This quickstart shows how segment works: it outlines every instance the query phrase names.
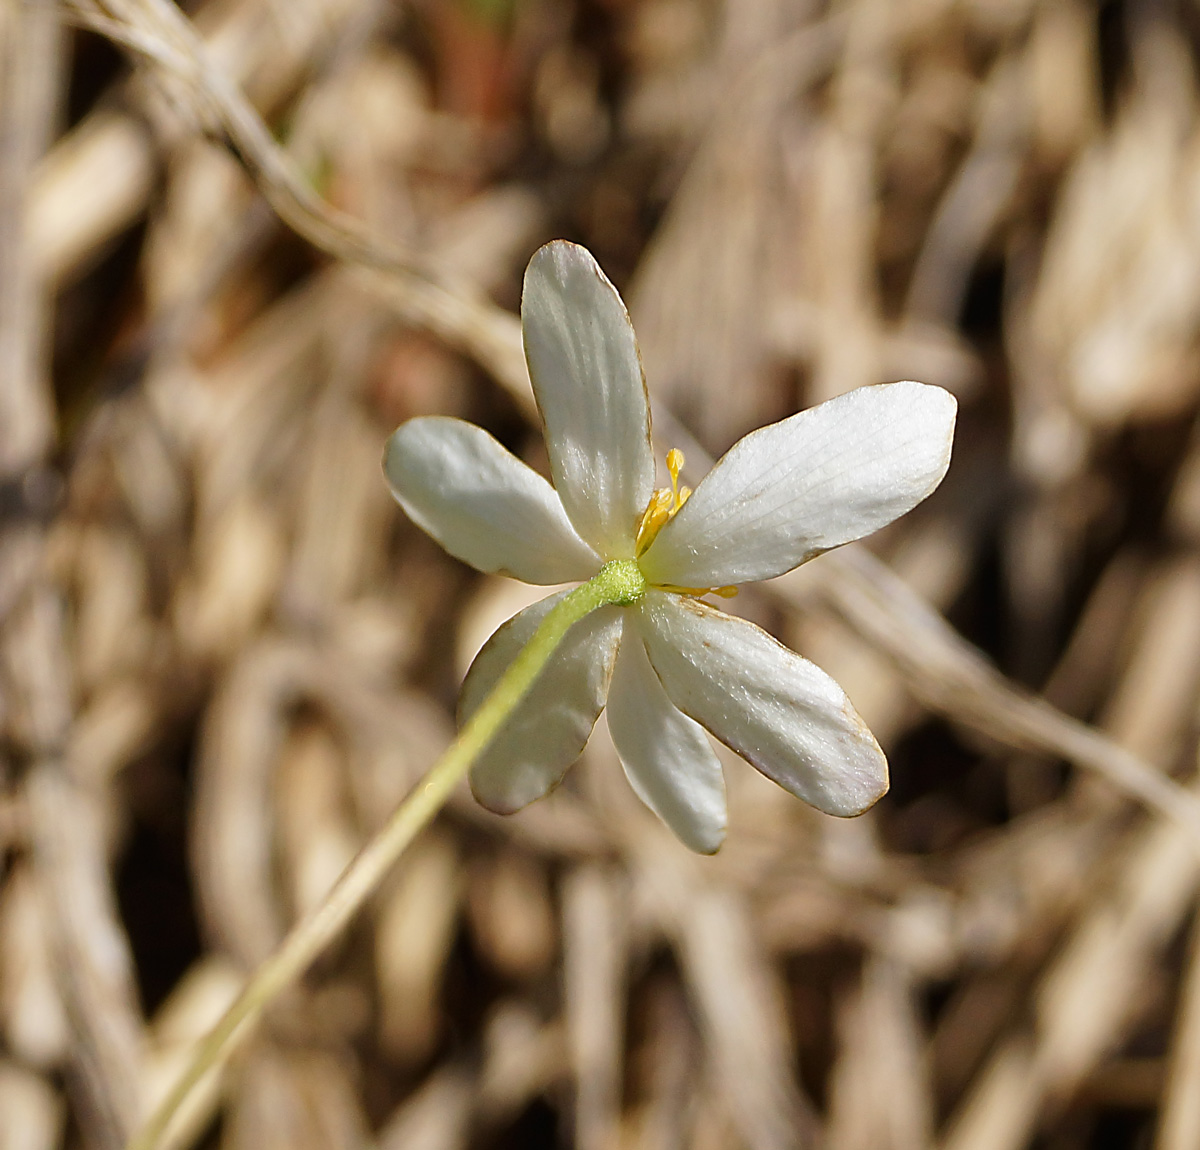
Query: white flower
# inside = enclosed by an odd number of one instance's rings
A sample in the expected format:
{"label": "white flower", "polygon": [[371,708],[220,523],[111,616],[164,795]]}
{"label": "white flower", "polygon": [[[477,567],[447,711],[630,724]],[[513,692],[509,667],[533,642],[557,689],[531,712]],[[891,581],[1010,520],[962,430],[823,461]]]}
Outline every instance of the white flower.
{"label": "white flower", "polygon": [[[822,552],[869,534],[911,509],[939,485],[949,462],[957,402],[943,389],[909,382],[861,388],[749,434],[732,447],[692,493],[675,486],[681,455],[669,453],[672,489],[655,491],[648,400],[633,329],[619,296],[586,249],[558,240],[536,252],[524,277],[522,319],[526,356],[544,428],[553,486],[472,423],[441,417],[416,418],[399,427],[388,443],[384,468],[394,494],[410,517],[453,555],[476,568],[542,585],[589,579],[609,560],[635,558],[649,589],[634,606],[603,606],[575,625],[515,713],[471,770],[471,786],[480,803],[497,812],[511,813],[552,790],[580,754],[605,704],[612,738],[634,791],[692,850],[714,852],[724,838],[726,811],[722,772],[705,729],[794,795],[829,813],[848,817],[870,807],[887,789],[887,760],[840,687],[831,678],[757,627],[707,605],[699,596],[784,573]],[[473,712],[563,592],[522,611],[497,630],[476,658],[463,685],[460,715]]]}

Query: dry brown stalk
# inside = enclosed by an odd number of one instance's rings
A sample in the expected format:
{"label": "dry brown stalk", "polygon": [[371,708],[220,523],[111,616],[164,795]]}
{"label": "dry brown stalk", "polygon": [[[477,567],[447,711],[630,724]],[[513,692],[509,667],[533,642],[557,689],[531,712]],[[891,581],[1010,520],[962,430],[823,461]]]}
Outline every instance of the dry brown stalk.
{"label": "dry brown stalk", "polygon": [[563,889],[564,997],[569,1042],[576,1083],[575,1114],[575,1144],[583,1150],[605,1150],[617,1141],[620,1125],[620,1090],[623,1079],[624,1019],[626,1008],[627,927],[621,911],[623,896],[621,877],[594,866],[584,866],[571,873]]}
{"label": "dry brown stalk", "polygon": [[1114,889],[1100,888],[1063,947],[1042,977],[1034,997],[1035,1013],[1031,1035],[1020,1030],[1008,1036],[990,1058],[964,1103],[953,1117],[941,1145],[944,1150],[1014,1150],[1025,1145],[1040,1124],[1058,1113],[1103,1055],[1113,1049],[1136,1018],[1149,970],[1192,904],[1200,871],[1187,834],[1175,825],[1159,822],[1132,835]]}
{"label": "dry brown stalk", "polygon": [[1200,829],[1200,803],[1171,780],[1089,726],[1068,718],[1047,703],[1010,684],[952,630],[950,626],[867,551],[849,548],[825,559],[826,573],[820,592],[838,613],[882,650],[909,676],[908,683],[927,705],[1013,747],[1047,752],[1093,771],[1195,836]]}
{"label": "dry brown stalk", "polygon": [[0,42],[0,136],[4,141],[0,159],[0,478],[11,482],[44,458],[56,435],[53,401],[44,361],[48,329],[45,285],[28,232],[34,168],[50,141],[58,111],[62,51],[58,12],[52,0],[48,0],[13,7]]}
{"label": "dry brown stalk", "polygon": [[1193,927],[1191,950],[1177,1016],[1169,1066],[1169,1076],[1162,1102],[1155,1144],[1157,1150],[1182,1150],[1200,1141],[1200,1101],[1193,1087],[1200,1074],[1200,964],[1196,956],[1196,931]]}

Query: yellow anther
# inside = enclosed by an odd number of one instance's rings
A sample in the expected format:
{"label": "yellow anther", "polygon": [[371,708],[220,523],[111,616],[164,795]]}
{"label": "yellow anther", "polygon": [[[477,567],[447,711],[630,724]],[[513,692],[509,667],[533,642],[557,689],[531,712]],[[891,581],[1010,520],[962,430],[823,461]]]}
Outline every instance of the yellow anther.
{"label": "yellow anther", "polygon": [[679,476],[685,464],[683,452],[677,448],[673,448],[668,452],[666,462],[672,485],[672,515],[682,507],[691,493],[691,489],[685,486],[681,488],[678,483]]}
{"label": "yellow anther", "polygon": [[666,459],[667,466],[671,479],[673,489],[677,487],[678,478],[683,468],[685,460],[682,451],[677,448],[672,448],[668,453]]}
{"label": "yellow anther", "polygon": [[636,552],[639,557],[650,545],[661,529],[682,507],[692,492],[690,488],[678,486],[678,477],[684,465],[684,455],[677,447],[668,452],[666,461],[671,480],[671,489],[661,488],[654,491],[640,520],[636,536]]}
{"label": "yellow anther", "polygon": [[653,493],[639,523],[636,538],[636,552],[640,556],[653,540],[661,528],[671,517],[672,492],[660,489]]}

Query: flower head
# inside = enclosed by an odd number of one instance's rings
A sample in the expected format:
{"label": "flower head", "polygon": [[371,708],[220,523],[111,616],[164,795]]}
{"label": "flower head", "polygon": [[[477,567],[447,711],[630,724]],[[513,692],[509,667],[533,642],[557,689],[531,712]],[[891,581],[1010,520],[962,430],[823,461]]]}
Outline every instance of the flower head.
{"label": "flower head", "polygon": [[[551,790],[579,755],[604,707],[618,754],[636,794],[693,850],[715,852],[724,837],[726,813],[722,772],[705,730],[793,794],[831,815],[852,816],[870,807],[887,789],[887,760],[838,684],[754,625],[712,607],[701,597],[784,573],[820,553],[873,532],[921,502],[940,483],[949,461],[957,403],[944,389],[911,382],[861,388],[751,433],[734,445],[692,492],[678,484],[682,454],[667,455],[672,487],[655,490],[649,404],[632,325],[618,294],[586,249],[558,240],[536,252],[526,272],[521,306],[525,350],[548,452],[553,486],[477,426],[452,418],[422,417],[404,423],[389,440],[384,468],[393,493],[411,518],[456,557],[480,570],[543,585],[590,579],[610,560],[634,561],[648,589],[631,604],[603,606],[574,626],[512,718],[471,769],[471,786],[480,803],[500,813],[511,813]],[[564,591],[518,613],[495,633],[476,657],[463,686],[459,714],[470,716]]]}

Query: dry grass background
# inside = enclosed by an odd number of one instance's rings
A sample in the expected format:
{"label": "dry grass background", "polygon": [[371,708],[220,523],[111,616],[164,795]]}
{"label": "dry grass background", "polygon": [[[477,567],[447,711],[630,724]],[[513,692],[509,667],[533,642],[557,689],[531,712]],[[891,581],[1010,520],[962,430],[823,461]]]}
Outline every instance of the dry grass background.
{"label": "dry grass background", "polygon": [[1015,1150],[1200,1146],[1200,801],[1194,780],[1200,718],[1200,11],[1187,0],[412,0],[204,0],[181,11],[164,0],[5,0],[0,6],[0,1149],[119,1148],[253,968],[330,882],[450,737],[455,690],[473,650],[527,592],[456,566],[391,506],[377,464],[385,436],[404,417],[436,411],[477,419],[537,466],[543,459],[513,316],[524,261],[554,235],[586,242],[627,296],[645,353],[660,447],[684,445],[693,469],[751,427],[854,386],[907,376],[943,384],[962,402],[954,466],[938,495],[893,528],[734,602],[841,680],[891,756],[893,793],[861,820],[824,819],[733,761],[729,843],[713,860],[691,857],[637,804],[602,736],[551,799],[505,820],[458,796],[355,923],[202,1093],[177,1144],[244,1150],[464,1150],[572,1145],[581,1150]]}

